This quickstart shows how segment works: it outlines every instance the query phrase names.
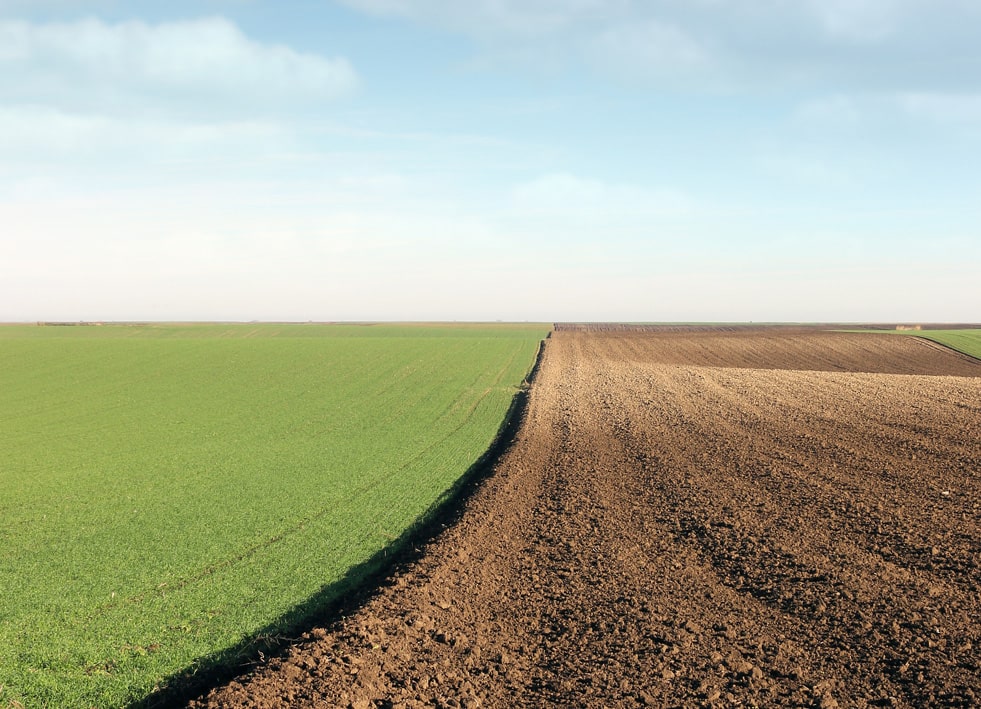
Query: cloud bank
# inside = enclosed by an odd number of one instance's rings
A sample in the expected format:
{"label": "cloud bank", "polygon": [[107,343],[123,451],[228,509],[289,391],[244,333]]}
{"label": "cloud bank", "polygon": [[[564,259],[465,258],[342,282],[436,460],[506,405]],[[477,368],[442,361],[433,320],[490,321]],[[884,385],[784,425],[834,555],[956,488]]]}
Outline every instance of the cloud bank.
{"label": "cloud bank", "polygon": [[277,106],[316,103],[350,93],[357,84],[357,75],[348,60],[298,52],[284,45],[260,43],[247,37],[237,26],[222,17],[154,24],[132,21],[111,24],[94,18],[70,23],[38,24],[15,20],[0,21],[0,90],[4,103],[39,104],[70,110],[109,111],[178,108],[183,112],[200,113],[230,105],[256,113],[275,112]]}
{"label": "cloud bank", "polygon": [[358,75],[348,60],[298,51],[288,46],[254,40],[227,18],[209,18],[153,23],[137,20],[113,23],[93,18],[69,22],[36,22],[0,19],[0,196],[5,174],[16,180],[57,160],[104,167],[191,159],[199,161],[224,156],[252,159],[263,154],[296,150],[298,122],[358,88]]}
{"label": "cloud bank", "polygon": [[[736,87],[800,87],[827,84],[873,90],[968,90],[981,87],[981,67],[974,30],[981,21],[981,4],[963,0],[624,0],[474,0],[464,3],[448,0],[338,0],[355,10],[381,17],[398,18],[468,36],[479,43],[492,62],[496,58],[550,66],[583,64],[611,76],[713,90]],[[945,57],[937,57],[936,47],[945,47]]]}

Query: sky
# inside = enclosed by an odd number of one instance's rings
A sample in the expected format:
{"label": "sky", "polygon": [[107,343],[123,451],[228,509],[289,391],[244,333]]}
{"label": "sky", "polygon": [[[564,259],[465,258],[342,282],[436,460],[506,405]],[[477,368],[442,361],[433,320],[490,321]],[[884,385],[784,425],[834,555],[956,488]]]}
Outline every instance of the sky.
{"label": "sky", "polygon": [[0,0],[0,320],[317,320],[980,322],[981,307],[981,3],[973,0],[14,0]]}

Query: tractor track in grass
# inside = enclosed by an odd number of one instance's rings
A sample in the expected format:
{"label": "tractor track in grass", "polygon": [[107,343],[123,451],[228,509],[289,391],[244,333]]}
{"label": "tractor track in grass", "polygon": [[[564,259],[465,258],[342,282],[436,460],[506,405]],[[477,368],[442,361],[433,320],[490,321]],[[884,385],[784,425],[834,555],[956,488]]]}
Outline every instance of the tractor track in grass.
{"label": "tractor track in grass", "polygon": [[675,331],[574,329],[556,331],[548,341],[522,426],[491,474],[467,501],[462,515],[352,613],[327,627],[311,629],[291,650],[190,702],[192,707],[427,706],[977,706],[981,692],[981,365],[911,338],[776,329]]}

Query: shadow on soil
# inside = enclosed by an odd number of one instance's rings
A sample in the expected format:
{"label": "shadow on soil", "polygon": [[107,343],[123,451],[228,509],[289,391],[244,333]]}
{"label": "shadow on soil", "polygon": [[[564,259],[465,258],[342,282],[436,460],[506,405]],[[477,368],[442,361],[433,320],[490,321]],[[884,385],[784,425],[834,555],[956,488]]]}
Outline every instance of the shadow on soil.
{"label": "shadow on soil", "polygon": [[544,340],[540,345],[534,364],[514,398],[492,444],[448,490],[442,494],[418,520],[391,543],[364,562],[349,569],[341,579],[322,588],[318,593],[231,648],[199,659],[194,665],[166,679],[161,687],[146,697],[129,705],[128,709],[158,709],[183,705],[216,687],[272,659],[285,656],[291,646],[301,640],[300,636],[316,627],[325,627],[355,612],[371,598],[375,592],[404,567],[421,557],[426,547],[441,531],[455,523],[463,512],[466,502],[492,472],[498,459],[510,448],[525,416],[530,387],[539,369],[545,346]]}

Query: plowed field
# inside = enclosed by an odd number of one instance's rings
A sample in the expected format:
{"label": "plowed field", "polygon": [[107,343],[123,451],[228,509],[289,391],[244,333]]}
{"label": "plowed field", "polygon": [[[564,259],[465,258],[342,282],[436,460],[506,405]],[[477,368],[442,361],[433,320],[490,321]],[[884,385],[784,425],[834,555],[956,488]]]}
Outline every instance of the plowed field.
{"label": "plowed field", "polygon": [[611,332],[557,331],[548,342],[523,425],[495,471],[468,502],[463,515],[354,613],[329,628],[315,629],[286,654],[193,702],[194,706],[755,706],[977,706],[981,693],[981,364],[916,338],[811,332]]}

